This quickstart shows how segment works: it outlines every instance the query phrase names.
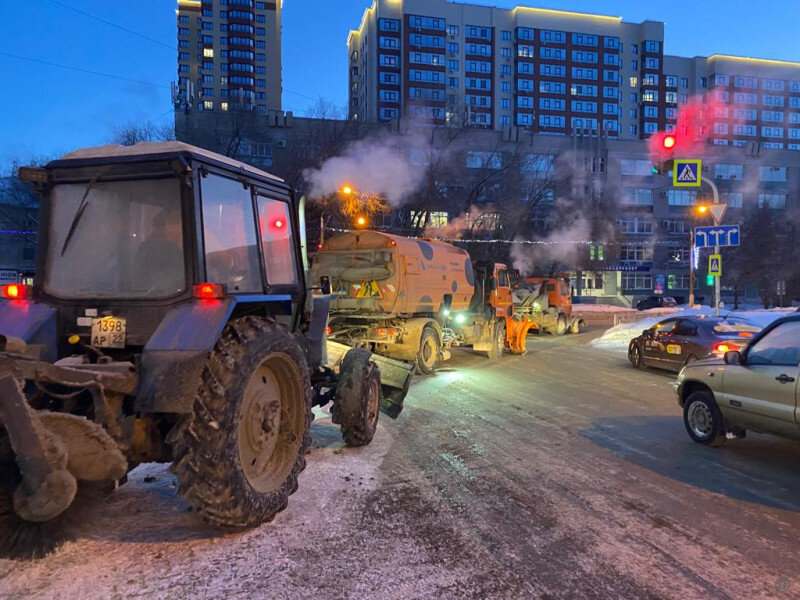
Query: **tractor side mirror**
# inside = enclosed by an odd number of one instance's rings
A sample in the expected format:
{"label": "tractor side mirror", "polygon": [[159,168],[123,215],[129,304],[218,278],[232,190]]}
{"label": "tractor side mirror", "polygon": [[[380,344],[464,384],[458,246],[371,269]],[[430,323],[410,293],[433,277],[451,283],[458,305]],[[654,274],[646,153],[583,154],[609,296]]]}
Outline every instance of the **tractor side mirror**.
{"label": "tractor side mirror", "polygon": [[321,291],[323,295],[330,295],[332,292],[332,288],[331,281],[329,276],[322,276],[320,279],[320,285]]}
{"label": "tractor side mirror", "polygon": [[732,365],[743,365],[743,358],[742,354],[738,351],[729,351],[724,354],[724,360],[725,364]]}

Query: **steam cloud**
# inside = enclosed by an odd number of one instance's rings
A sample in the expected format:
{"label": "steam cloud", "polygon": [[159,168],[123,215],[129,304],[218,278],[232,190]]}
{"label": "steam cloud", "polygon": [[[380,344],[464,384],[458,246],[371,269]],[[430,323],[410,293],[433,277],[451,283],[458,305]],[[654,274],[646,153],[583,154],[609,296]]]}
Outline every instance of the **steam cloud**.
{"label": "steam cloud", "polygon": [[358,141],[348,146],[341,155],[327,160],[319,168],[308,169],[303,173],[305,180],[309,183],[311,195],[318,197],[334,193],[347,184],[363,194],[378,194],[384,197],[391,205],[398,206],[421,186],[424,175],[423,169],[410,164],[407,148],[398,144],[396,139],[389,136],[377,138],[370,138]]}

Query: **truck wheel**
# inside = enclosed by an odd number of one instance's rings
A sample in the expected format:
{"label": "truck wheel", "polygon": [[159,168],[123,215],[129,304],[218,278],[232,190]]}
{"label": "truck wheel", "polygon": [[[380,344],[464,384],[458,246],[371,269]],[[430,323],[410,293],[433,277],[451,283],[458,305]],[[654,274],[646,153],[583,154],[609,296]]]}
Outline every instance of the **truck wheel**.
{"label": "truck wheel", "polygon": [[506,331],[505,326],[502,322],[498,322],[493,326],[492,337],[492,342],[487,354],[487,358],[494,360],[500,359],[503,355],[505,349]]}
{"label": "truck wheel", "polygon": [[420,342],[420,346],[416,362],[418,371],[423,374],[432,374],[437,366],[439,357],[439,337],[436,331],[430,327],[424,327]]}
{"label": "truck wheel", "polygon": [[297,488],[297,477],[305,467],[305,453],[310,441],[309,430],[312,419],[310,378],[303,351],[289,333],[274,321],[255,317],[247,317],[230,321],[206,363],[192,415],[177,426],[168,439],[173,445],[175,459],[171,468],[180,482],[179,492],[206,520],[221,526],[250,527],[269,521],[287,505],[288,498]]}
{"label": "truck wheel", "polygon": [[371,360],[372,352],[359,348],[348,351],[343,360],[331,414],[333,422],[340,425],[343,439],[347,446],[356,447],[368,445],[374,437],[377,426],[381,400],[381,384],[379,367]]}
{"label": "truck wheel", "polygon": [[722,415],[712,394],[706,391],[697,391],[690,394],[684,403],[683,421],[688,434],[694,441],[704,445],[719,447],[727,440]]}
{"label": "truck wheel", "polygon": [[559,336],[563,335],[567,332],[568,326],[566,319],[563,315],[559,315],[556,324],[554,333]]}

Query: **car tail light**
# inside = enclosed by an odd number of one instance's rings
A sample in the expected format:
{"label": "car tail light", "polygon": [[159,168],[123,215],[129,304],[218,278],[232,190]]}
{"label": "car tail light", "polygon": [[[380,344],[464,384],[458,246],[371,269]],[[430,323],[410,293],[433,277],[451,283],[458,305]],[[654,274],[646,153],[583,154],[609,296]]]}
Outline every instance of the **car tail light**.
{"label": "car tail light", "polygon": [[225,294],[224,286],[220,284],[208,283],[201,283],[193,285],[193,296],[200,299],[216,299],[223,298]]}
{"label": "car tail light", "polygon": [[30,286],[22,284],[5,284],[1,289],[2,297],[8,299],[26,299],[31,297],[31,291]]}
{"label": "car tail light", "polygon": [[730,351],[738,351],[741,349],[738,345],[731,343],[719,343],[714,346],[714,352],[723,354]]}

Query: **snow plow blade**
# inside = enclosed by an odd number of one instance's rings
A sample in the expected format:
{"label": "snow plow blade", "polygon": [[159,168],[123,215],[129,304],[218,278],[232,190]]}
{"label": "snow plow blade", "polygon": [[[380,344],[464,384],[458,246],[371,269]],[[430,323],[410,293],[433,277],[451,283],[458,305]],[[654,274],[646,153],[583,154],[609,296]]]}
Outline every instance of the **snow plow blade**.
{"label": "snow plow blade", "polygon": [[[403,407],[403,402],[409,390],[414,370],[414,364],[386,357],[373,353],[371,359],[380,368],[382,390],[381,411],[393,419],[398,417]],[[352,347],[328,339],[327,345],[328,367],[337,370],[344,356]]]}
{"label": "snow plow blade", "polygon": [[523,320],[518,320],[506,317],[506,341],[510,350],[513,354],[522,355],[527,353],[526,341],[529,331],[533,328],[537,328],[536,324],[526,318]]}

